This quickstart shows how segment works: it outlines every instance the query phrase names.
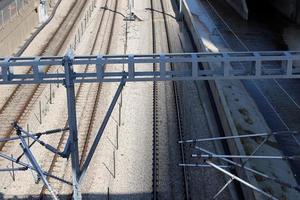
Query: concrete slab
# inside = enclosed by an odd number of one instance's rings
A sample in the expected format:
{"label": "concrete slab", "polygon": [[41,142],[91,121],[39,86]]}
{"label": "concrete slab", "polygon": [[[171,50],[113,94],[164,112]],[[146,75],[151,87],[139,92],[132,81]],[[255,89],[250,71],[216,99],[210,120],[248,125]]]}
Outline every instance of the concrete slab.
{"label": "concrete slab", "polygon": [[[238,81],[227,82],[221,81],[211,82],[210,85],[213,89],[214,96],[217,103],[218,111],[221,116],[222,124],[225,129],[225,134],[234,135],[244,134],[250,131],[251,133],[268,132],[269,129],[252,98],[248,94],[242,84]],[[210,16],[206,11],[204,5],[205,1],[195,1],[191,0],[186,3],[191,9],[191,13],[186,13],[187,20],[190,25],[192,33],[197,45],[199,50],[214,51],[229,51],[230,49],[228,45],[216,26]],[[289,166],[287,162],[268,161],[258,162],[251,160],[250,165],[274,176],[291,183],[296,184],[296,182]],[[296,199],[300,195],[296,191],[285,188],[277,184],[260,179],[248,173],[240,174],[243,172],[238,172],[239,176],[245,178],[253,184],[263,188],[266,191],[282,199]],[[231,153],[233,154],[237,153],[242,155],[250,153],[257,144],[250,142],[237,140],[234,142],[229,143]],[[282,152],[270,144],[267,144],[260,153],[270,155],[277,154],[282,155]],[[249,199],[263,199],[263,197],[252,192],[244,189],[245,196]],[[198,7],[195,12],[195,5],[198,4]],[[274,142],[274,139],[270,141]],[[273,168],[269,166],[275,166]]]}

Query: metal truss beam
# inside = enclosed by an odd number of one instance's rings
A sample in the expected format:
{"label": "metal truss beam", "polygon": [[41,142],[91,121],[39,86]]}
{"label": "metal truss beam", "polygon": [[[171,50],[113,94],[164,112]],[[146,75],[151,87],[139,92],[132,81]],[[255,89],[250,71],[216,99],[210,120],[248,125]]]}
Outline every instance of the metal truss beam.
{"label": "metal truss beam", "polygon": [[[0,58],[0,85],[9,84],[36,84],[59,83],[63,84],[66,88],[67,94],[69,138],[64,152],[67,158],[71,154],[73,184],[73,199],[80,200],[81,198],[80,186],[82,182],[102,135],[119,96],[126,82],[157,81],[203,80],[257,79],[281,78],[286,79],[300,78],[300,68],[295,67],[300,61],[300,52],[241,52],[239,53],[199,53],[177,54],[127,55],[103,56],[72,56],[70,53],[62,57],[24,57],[18,58],[14,57]],[[75,86],[76,83],[92,83],[95,82],[119,82],[120,84],[111,104],[84,163],[80,169],[78,147],[78,136],[76,115]],[[52,176],[41,170],[30,151],[30,145],[25,142],[25,137],[30,137],[34,139],[34,142],[38,142],[38,135],[30,134],[18,134],[19,140],[21,140],[25,155],[30,159],[32,165],[28,165],[18,160],[0,153],[1,157],[34,170],[39,174],[50,191],[55,195],[45,178],[45,175]],[[44,72],[45,66],[58,66],[59,70],[56,73],[51,71],[47,73]],[[210,69],[204,69],[199,66],[208,64],[213,67]],[[173,70],[170,65],[177,65],[181,70]],[[215,167],[213,163],[207,162],[205,167]],[[29,73],[22,72],[24,68],[31,69]],[[157,71],[153,71],[153,64],[157,65]],[[8,141],[13,140],[4,138],[2,141]],[[87,65],[91,69],[83,70]],[[180,141],[184,143],[191,141]],[[229,174],[233,179],[238,180]]]}
{"label": "metal truss beam", "polygon": [[[257,52],[223,53],[197,53],[175,54],[130,55],[102,56],[84,56],[44,57],[24,57],[18,58],[12,57],[4,58],[0,58],[0,84],[29,84],[52,83],[63,83],[67,73],[64,68],[59,73],[50,72],[46,74],[42,72],[45,66],[53,65],[62,66],[67,58],[73,66],[74,70],[73,78],[74,83],[89,82],[119,82],[125,77],[127,81],[166,81],[189,80],[247,79],[258,79],[281,78],[287,79],[296,78],[300,78],[300,69],[296,68],[295,64],[300,61],[300,52],[295,52],[280,51],[276,52]],[[32,67],[32,72],[28,74],[26,73],[17,73],[20,67]],[[181,70],[175,71],[166,66],[170,64],[183,64]],[[90,68],[94,68],[94,72],[79,72],[88,64]],[[203,69],[198,66],[203,64],[209,64],[214,67],[211,69]],[[152,63],[156,64],[159,70],[154,72],[152,69]],[[123,72],[123,64],[126,68]],[[103,69],[106,65],[106,70]]]}

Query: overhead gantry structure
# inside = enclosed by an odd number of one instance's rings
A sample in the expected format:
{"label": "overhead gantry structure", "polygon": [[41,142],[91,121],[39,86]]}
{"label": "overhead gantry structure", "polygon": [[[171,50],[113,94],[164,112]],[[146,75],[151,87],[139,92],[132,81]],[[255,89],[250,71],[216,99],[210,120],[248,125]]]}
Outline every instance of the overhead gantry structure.
{"label": "overhead gantry structure", "polygon": [[[71,183],[49,174],[41,169],[30,150],[29,144],[23,139],[30,137],[36,142],[40,142],[38,136],[42,134],[51,134],[62,130],[54,130],[47,132],[36,134],[28,133],[16,124],[14,124],[18,137],[5,139],[0,141],[16,140],[20,139],[25,156],[29,158],[31,165],[23,163],[9,156],[0,153],[0,157],[22,165],[21,171],[27,168],[34,170],[39,174],[53,196],[54,199],[58,199],[44,176],[48,176],[64,182],[73,186],[73,199],[77,200],[81,199],[80,187],[109,119],[126,82],[167,81],[217,80],[248,79],[272,79],[276,78],[287,79],[293,79],[300,78],[300,69],[296,67],[300,62],[300,52],[296,52],[281,51],[279,52],[258,52],[196,53],[174,54],[123,55],[73,56],[70,53],[63,57],[14,57],[0,58],[0,85],[27,84],[49,84],[54,83],[63,84],[66,88],[67,96],[69,135],[68,141],[63,152],[59,152],[50,146],[46,147],[50,151],[58,154],[63,157],[67,157],[71,156],[73,181]],[[103,121],[97,133],[84,164],[80,167],[78,148],[78,140],[75,99],[75,83],[94,83],[96,82],[100,83],[107,82],[118,82],[119,86],[115,94]],[[44,73],[45,66],[54,66],[52,65],[61,66],[61,71]],[[18,70],[21,67],[31,68],[31,73],[23,73]],[[153,64],[157,65],[157,71],[153,71]],[[171,68],[170,65],[177,65],[178,69]],[[81,70],[87,66],[92,70]],[[211,66],[210,68],[204,66]]]}

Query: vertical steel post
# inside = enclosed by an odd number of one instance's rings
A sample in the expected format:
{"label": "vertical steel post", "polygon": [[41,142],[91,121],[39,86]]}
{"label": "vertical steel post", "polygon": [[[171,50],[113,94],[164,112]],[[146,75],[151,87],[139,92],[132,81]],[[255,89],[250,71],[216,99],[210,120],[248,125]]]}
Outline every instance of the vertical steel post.
{"label": "vertical steel post", "polygon": [[72,66],[72,60],[69,54],[65,56],[64,55],[63,64],[65,72],[65,84],[67,95],[68,118],[69,127],[70,129],[70,133],[69,137],[72,168],[73,188],[73,199],[76,200],[80,200],[82,199],[80,189],[79,180],[80,170],[80,166],[78,148],[78,133],[77,129],[76,108],[75,92],[74,77],[74,72]]}

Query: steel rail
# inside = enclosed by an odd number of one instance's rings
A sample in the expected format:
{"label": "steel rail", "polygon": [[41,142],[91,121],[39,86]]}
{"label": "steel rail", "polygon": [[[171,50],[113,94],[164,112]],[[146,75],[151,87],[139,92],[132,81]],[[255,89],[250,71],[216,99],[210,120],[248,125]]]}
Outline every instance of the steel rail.
{"label": "steel rail", "polygon": [[[80,165],[81,167],[83,163],[86,156],[86,152],[88,147],[89,140],[91,136],[92,123],[95,117],[96,111],[96,105],[100,96],[101,88],[102,84],[98,84],[96,94],[92,94],[97,96],[96,97],[94,103],[92,114],[89,120],[89,124],[88,129],[86,133],[86,135],[83,141],[79,141],[84,143],[82,151],[81,152]],[[95,39],[94,40],[93,45],[91,49],[91,53],[95,53],[94,52],[96,48],[96,44],[100,37],[100,31],[102,27],[103,29],[103,21],[104,17],[108,10],[104,9],[103,10],[103,11],[100,18],[98,27]],[[81,83],[78,88],[76,93],[76,97],[75,97],[77,104],[79,99],[79,98],[83,90],[84,83]],[[53,159],[52,160],[51,165],[49,169],[49,171],[53,171],[56,164],[58,160],[58,155],[55,155]],[[57,145],[57,149],[59,149],[64,144],[63,142],[65,137],[66,137],[64,133],[61,138],[59,144]],[[41,191],[40,195],[41,197],[44,193],[46,188],[44,186]],[[85,65],[85,67],[84,71],[86,72],[91,69],[89,69],[89,65]],[[109,48],[111,47],[107,47],[105,51],[107,53],[109,53]],[[68,151],[68,144],[70,143],[67,143],[65,149],[65,154],[67,149]],[[106,7],[108,2],[108,0],[106,0],[104,8],[105,7]],[[115,8],[117,7],[117,3],[116,2]],[[110,34],[110,39],[112,36],[112,34]],[[66,126],[68,126],[68,124],[66,121]],[[114,15],[112,16],[115,16],[115,12]],[[110,23],[113,24],[115,23]],[[82,119],[85,120],[87,119]]]}
{"label": "steel rail", "polygon": [[[92,114],[91,114],[89,119],[89,123],[85,140],[81,154],[80,164],[81,168],[86,158],[89,140],[92,135],[93,123],[95,119],[97,111],[98,111],[98,104],[97,104],[99,101],[102,88],[102,84],[100,83],[99,83],[96,90],[96,95],[95,99],[93,103]],[[110,32],[111,33],[109,36],[107,45],[104,51],[105,54],[109,54],[110,50],[111,52],[111,47],[113,35],[112,33],[114,32],[116,17],[116,12],[114,12],[111,25]],[[93,45],[91,53],[97,53],[95,52],[97,41],[98,41],[100,37],[100,33],[102,25],[103,20],[101,20],[99,25],[98,28],[95,41]],[[118,7],[118,1],[115,2],[114,10],[116,11]],[[107,3],[109,1],[106,1],[106,5]],[[106,68],[106,66],[103,67]],[[103,15],[104,17],[104,12]]]}
{"label": "steel rail", "polygon": [[[152,198],[153,200],[157,200],[158,192],[158,172],[159,168],[158,147],[158,140],[157,119],[157,84],[154,80],[153,82],[153,87],[152,91],[153,99],[153,114],[152,112],[153,118],[152,116],[153,120],[152,135],[153,133],[152,140],[152,156],[153,154],[152,163]],[[153,0],[150,0],[151,8],[151,15],[152,35],[152,43],[153,53],[156,53],[157,50],[156,45],[156,41],[157,43],[155,32],[156,32],[156,28],[154,18],[154,14],[153,10],[154,8],[154,4]],[[153,72],[157,72],[157,66],[153,63],[152,68]]]}
{"label": "steel rail", "polygon": [[[13,91],[9,98],[8,99],[5,103],[0,109],[0,115],[8,105],[11,100],[16,93],[21,89],[21,85],[18,85]],[[46,50],[49,44],[53,41],[55,36],[58,32],[60,29],[61,28],[57,28],[48,41],[47,45],[42,48],[38,55],[42,55]],[[75,8],[76,2],[80,1],[78,0],[75,1],[70,10],[73,10]],[[72,12],[68,12],[64,19],[67,19]],[[26,49],[22,50],[16,55],[20,56],[25,50]],[[59,26],[59,27],[63,27],[62,26],[64,22],[64,21],[63,19]],[[31,71],[31,69],[28,69],[26,72],[26,74],[29,74]],[[60,50],[56,50],[56,53],[53,54],[59,53],[57,52]],[[43,26],[42,30],[44,28]],[[33,37],[32,41],[34,39]],[[28,44],[27,44],[28,46],[30,45]]]}
{"label": "steel rail", "polygon": [[[175,105],[175,110],[176,114],[178,135],[180,140],[183,140],[184,135],[182,119],[181,113],[182,115],[180,97],[178,93],[178,86],[176,81],[172,81]],[[172,47],[170,37],[172,37],[172,34],[170,33],[164,2],[166,1],[160,0],[163,13],[164,21],[165,28],[167,37],[168,52],[171,53],[172,51]],[[189,186],[186,167],[184,165],[182,168],[183,181],[184,187],[184,191],[185,199],[190,199],[189,190]],[[184,164],[186,162],[184,145],[183,144],[179,144],[180,148],[180,152],[181,160]],[[192,63],[191,64],[192,72],[192,76],[196,76],[197,73],[198,75],[198,70],[199,70],[198,66],[199,65],[194,62]],[[176,71],[174,64],[176,63],[172,63],[170,64],[171,70]],[[181,0],[180,5],[180,14],[182,14],[181,11],[182,6],[181,8],[183,2]],[[195,55],[192,55],[192,58],[195,58]],[[181,17],[183,16],[179,16],[179,20]]]}
{"label": "steel rail", "polygon": [[[56,2],[55,6],[51,13],[51,14],[45,22],[39,27],[38,28],[30,37],[30,38],[26,40],[25,44],[17,51],[15,55],[17,56],[21,56],[29,46],[31,43],[42,30],[49,24],[54,17],[59,6],[62,1],[63,0],[58,0],[58,2]],[[74,4],[75,6],[75,3]]]}
{"label": "steel rail", "polygon": [[[157,108],[158,110],[157,95],[157,90],[158,84],[154,80],[153,89],[153,95],[154,101],[153,116],[154,124],[153,128],[154,132],[154,149],[157,149],[154,153],[154,162],[155,172],[153,181],[154,189],[153,194],[154,192],[154,199],[159,199],[157,194],[158,190],[158,182],[157,178],[159,166],[158,163],[159,161],[157,157],[158,151],[158,147],[155,146],[158,145],[158,132],[156,123],[156,119],[158,113]],[[174,80],[172,83],[172,87],[174,98],[176,117],[178,135],[181,141],[183,138],[183,133],[181,117],[180,98],[178,94],[177,84]],[[160,54],[159,57],[160,59],[158,67],[154,61],[153,64],[153,70],[155,73],[158,69],[160,73],[155,75],[162,79],[161,75],[167,74],[167,64],[170,64],[170,68],[173,72],[173,76],[172,74],[171,77],[176,77],[176,71],[174,65],[176,63],[168,63],[168,55]],[[166,45],[168,53],[172,52],[169,27],[168,21],[167,19],[164,0],[160,0],[161,13],[163,17],[164,28],[166,35]],[[154,53],[157,53],[156,42],[154,15],[154,10],[153,1],[151,1],[152,18],[153,34],[153,47]],[[186,169],[183,165],[183,169],[184,191],[185,199],[189,199],[189,193],[188,182],[186,174]],[[180,145],[180,152],[181,160],[184,164],[185,162],[184,145]],[[193,73],[188,75],[196,76],[196,73],[198,73],[198,69],[196,70],[194,69]],[[182,54],[178,53],[173,55],[184,55],[184,53]],[[196,65],[192,62],[192,66]],[[195,55],[190,56],[195,58]],[[164,59],[166,59],[166,63]]]}
{"label": "steel rail", "polygon": [[[206,0],[208,4],[211,8],[217,17],[226,28],[229,32],[231,32],[233,36],[238,42],[241,46],[242,48],[239,49],[239,51],[244,50],[246,50],[246,52],[250,52],[250,48],[247,45],[239,35],[239,34],[234,31],[226,21],[224,17],[222,17],[220,13],[218,11],[214,6],[210,0]],[[263,97],[274,112],[276,116],[286,129],[286,130],[290,131],[290,129],[287,125],[287,124],[276,110],[270,101],[266,96],[261,90],[259,86],[256,84],[254,80],[253,81],[254,85],[257,89],[258,91]],[[278,84],[279,89],[283,91],[283,92],[287,97],[287,98],[291,100],[292,104],[293,104],[298,108],[300,107],[299,106],[291,96],[281,85],[275,78],[271,79],[274,81],[277,86]],[[282,185],[285,186],[295,189],[296,189],[298,192],[300,187],[298,185],[294,186],[293,186],[288,183],[283,182],[277,179],[271,177],[267,177],[263,176],[265,178],[269,178]],[[229,48],[231,48],[231,44],[226,41],[223,34],[219,29],[218,31],[222,38],[228,47]],[[296,137],[292,134],[292,136],[297,144],[299,145],[299,143]],[[251,169],[247,169],[250,171],[254,172],[256,171]],[[243,62],[239,64],[243,65]]]}
{"label": "steel rail", "polygon": [[[66,19],[68,19],[72,13],[75,14],[71,11],[76,8],[76,3],[80,0],[76,0],[72,5],[69,12],[67,14],[61,22],[60,26],[56,29],[54,33],[48,41],[48,43],[43,47],[39,53],[40,55],[45,53],[48,47],[49,49],[51,45],[51,44],[59,31],[60,31],[63,26],[64,23],[66,23]],[[28,93],[28,98],[25,102],[24,105],[19,113],[18,112],[15,118],[14,121],[18,122],[21,118],[23,113],[33,99],[35,95],[40,87],[39,83],[38,85],[34,85],[32,91],[29,95]],[[0,114],[4,113],[4,112],[10,104],[10,103],[14,102],[13,100],[14,98],[18,98],[17,94],[23,89],[24,85],[21,85],[21,83],[16,83],[17,86],[13,89],[13,91],[2,107],[0,109]],[[72,23],[72,24],[69,30],[65,30],[67,34],[63,37],[60,38],[61,41],[60,41],[59,45],[55,45],[55,48],[53,54],[58,54],[64,44],[66,40],[64,38],[70,37],[69,36],[71,32],[70,32],[74,27],[76,23]],[[4,134],[7,136],[11,135],[11,133],[13,129],[11,128]],[[79,17],[81,12],[78,12],[76,16],[74,21],[76,22],[77,21]],[[31,68],[24,73],[28,75],[29,75],[32,70],[31,71]],[[5,143],[1,143],[0,146],[0,150],[4,147]],[[88,1],[84,1],[84,2],[81,8],[85,6]],[[46,71],[48,71],[50,67],[47,67]],[[3,70],[2,68],[2,72],[3,74]],[[38,93],[41,94],[41,92]]]}

